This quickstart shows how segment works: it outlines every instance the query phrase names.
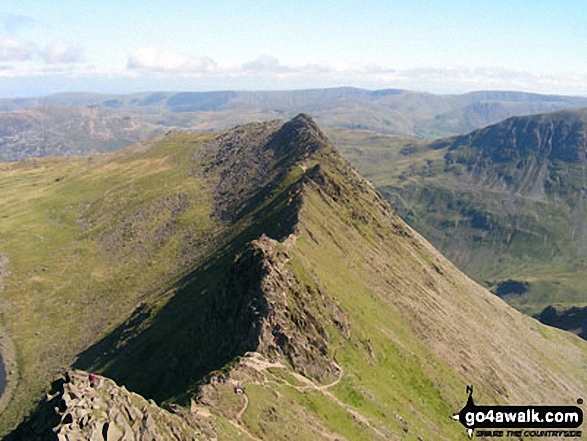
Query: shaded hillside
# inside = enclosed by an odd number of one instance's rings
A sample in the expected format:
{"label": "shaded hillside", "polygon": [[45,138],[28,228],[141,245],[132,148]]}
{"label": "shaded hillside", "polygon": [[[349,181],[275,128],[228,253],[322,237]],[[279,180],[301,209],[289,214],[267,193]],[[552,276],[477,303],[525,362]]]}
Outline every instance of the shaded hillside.
{"label": "shaded hillside", "polygon": [[[53,372],[72,364],[99,372],[163,405],[180,404],[213,422],[221,439],[234,439],[236,433],[254,439],[453,440],[465,435],[462,426],[448,418],[465,403],[464,385],[475,384],[478,400],[489,403],[573,404],[587,386],[587,347],[578,337],[547,327],[519,313],[463,275],[392,211],[380,194],[344,160],[309,117],[301,115],[290,121],[247,125],[215,135],[174,134],[93,161],[46,159],[5,166],[0,183],[11,192],[3,193],[9,216],[1,221],[2,251],[8,254],[10,275],[3,297],[7,329],[20,351],[22,376],[12,401],[2,416],[5,429],[29,410]],[[124,169],[127,180],[117,178]]]}
{"label": "shaded hillside", "polygon": [[424,144],[409,140],[387,145],[395,161],[380,161],[375,168],[367,164],[358,166],[383,192],[406,221],[420,231],[462,269],[497,292],[501,283],[511,279],[527,288],[523,292],[501,293],[509,302],[534,315],[553,302],[571,304],[584,302],[585,271],[587,247],[587,230],[585,198],[587,187],[585,152],[587,144],[587,111],[580,110],[513,118],[466,135]]}
{"label": "shaded hillside", "polygon": [[137,118],[94,108],[42,106],[31,109],[0,113],[0,161],[15,161],[25,157],[65,156],[82,155],[118,150],[147,138],[157,133],[162,133],[167,129]]}
{"label": "shaded hillside", "polygon": [[542,323],[562,329],[570,331],[578,335],[582,338],[587,340],[587,306],[580,307],[576,306],[568,308],[561,308],[559,304],[556,306],[549,306],[542,311],[537,317]]}

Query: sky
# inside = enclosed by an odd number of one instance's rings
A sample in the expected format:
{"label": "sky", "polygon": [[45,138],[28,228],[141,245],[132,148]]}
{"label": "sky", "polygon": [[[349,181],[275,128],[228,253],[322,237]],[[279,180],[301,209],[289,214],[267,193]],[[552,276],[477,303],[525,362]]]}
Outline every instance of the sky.
{"label": "sky", "polygon": [[0,0],[0,97],[24,97],[66,92],[128,93],[149,91],[276,90],[349,86],[371,89],[399,88],[436,93],[462,93],[475,90],[515,90],[540,93],[587,96],[587,1],[499,0],[352,0],[275,1],[267,0],[176,0],[172,2],[155,0],[104,0],[100,1],[58,0]]}

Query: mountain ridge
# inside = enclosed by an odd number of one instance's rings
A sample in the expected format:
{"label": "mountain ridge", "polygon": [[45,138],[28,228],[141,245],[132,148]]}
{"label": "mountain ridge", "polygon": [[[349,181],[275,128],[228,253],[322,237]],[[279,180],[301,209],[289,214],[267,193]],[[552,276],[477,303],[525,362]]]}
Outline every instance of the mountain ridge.
{"label": "mountain ridge", "polygon": [[[464,402],[464,385],[474,383],[484,402],[563,404],[576,399],[587,383],[587,348],[579,338],[544,326],[514,310],[463,275],[395,214],[387,202],[338,152],[309,118],[302,115],[287,123],[257,123],[214,135],[175,134],[86,163],[87,159],[69,163],[53,158],[39,161],[36,168],[24,163],[3,172],[6,186],[20,189],[20,198],[7,201],[12,223],[21,220],[16,242],[10,240],[11,283],[7,284],[9,329],[28,364],[16,398],[35,397],[33,373],[72,364],[113,378],[116,382],[163,405],[172,403],[207,411],[224,436],[235,431],[261,439],[332,439],[455,439],[463,429],[449,418]],[[59,263],[48,259],[41,245],[36,256],[21,256],[18,251],[39,238],[26,233],[27,225],[51,243],[57,240],[53,224],[67,225],[72,234],[60,240],[76,253],[59,257],[66,263],[75,256],[77,280]],[[63,337],[41,319],[49,310],[61,329],[76,328],[75,312],[89,321],[79,341],[71,341],[61,358],[38,357],[38,330],[48,351],[56,347]],[[63,292],[23,317],[22,292],[49,295],[42,284],[56,273],[78,287],[75,293]],[[53,206],[51,213],[42,205],[37,215],[54,220],[39,231],[30,210],[40,202],[33,183],[41,187],[44,203]],[[89,270],[80,256],[101,258]],[[133,179],[128,183],[117,179],[121,167]],[[116,308],[107,309],[101,298],[116,298]],[[65,301],[73,306],[67,312],[50,304]],[[65,198],[70,187],[76,189],[76,199]],[[4,218],[0,234],[10,231]],[[246,388],[245,398],[232,387]],[[237,151],[243,165],[230,156]],[[228,384],[209,380],[227,378]]]}

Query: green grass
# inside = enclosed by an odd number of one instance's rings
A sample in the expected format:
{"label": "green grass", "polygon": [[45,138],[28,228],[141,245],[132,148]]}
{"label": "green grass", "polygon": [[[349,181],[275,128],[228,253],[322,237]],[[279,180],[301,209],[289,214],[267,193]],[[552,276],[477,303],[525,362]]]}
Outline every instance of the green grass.
{"label": "green grass", "polygon": [[[0,174],[1,201],[3,213],[0,223],[0,251],[8,256],[10,274],[5,281],[2,320],[15,344],[21,377],[14,398],[2,416],[2,427],[20,417],[29,408],[32,398],[39,395],[55,370],[72,363],[76,354],[92,341],[108,332],[135,308],[137,302],[155,298],[170,275],[179,270],[177,258],[185,248],[184,238],[202,238],[215,227],[210,218],[209,184],[189,174],[189,160],[206,136],[189,138],[178,135],[143,153],[126,151],[114,156],[106,156],[90,161],[86,158],[37,160],[3,165]],[[164,240],[161,229],[167,224],[172,225],[173,240]],[[179,196],[187,202],[182,206],[175,202]],[[174,217],[171,210],[179,210],[179,216]]]}

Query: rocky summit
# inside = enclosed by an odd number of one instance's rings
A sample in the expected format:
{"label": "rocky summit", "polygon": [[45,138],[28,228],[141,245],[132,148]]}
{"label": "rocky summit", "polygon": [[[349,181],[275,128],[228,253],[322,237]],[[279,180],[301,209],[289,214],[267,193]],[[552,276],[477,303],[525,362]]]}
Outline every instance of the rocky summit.
{"label": "rocky summit", "polygon": [[[269,440],[453,440],[466,435],[462,426],[449,417],[464,406],[466,385],[475,385],[476,402],[491,404],[574,404],[587,387],[587,349],[583,340],[523,315],[464,275],[396,215],[384,198],[341,156],[311,118],[301,114],[292,121],[249,124],[216,134],[190,135],[175,132],[105,157],[64,160],[51,158],[3,169],[0,182],[20,197],[1,193],[8,217],[0,219],[0,232],[11,267],[4,293],[6,326],[19,354],[21,376],[1,421],[7,433],[28,414],[15,433],[35,426],[63,436],[92,430],[103,437],[145,436]],[[56,383],[47,400],[35,405],[56,372],[70,367],[100,374],[92,389],[87,373],[75,371]]]}

